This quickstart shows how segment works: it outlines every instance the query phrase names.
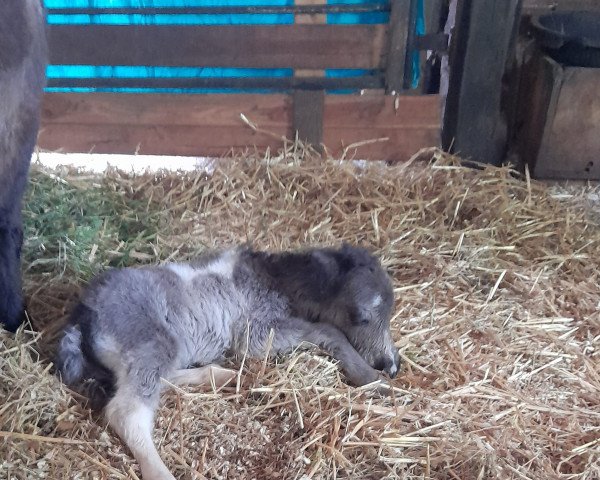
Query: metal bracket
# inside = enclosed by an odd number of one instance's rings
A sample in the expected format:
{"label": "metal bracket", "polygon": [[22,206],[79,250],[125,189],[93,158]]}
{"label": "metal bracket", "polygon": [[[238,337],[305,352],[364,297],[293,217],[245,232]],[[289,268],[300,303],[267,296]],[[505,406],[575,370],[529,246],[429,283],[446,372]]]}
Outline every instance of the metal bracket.
{"label": "metal bracket", "polygon": [[431,50],[440,53],[444,53],[448,51],[449,35],[442,33],[438,33],[434,34],[428,34],[420,36],[415,36],[413,44],[413,48],[420,51],[425,50]]}

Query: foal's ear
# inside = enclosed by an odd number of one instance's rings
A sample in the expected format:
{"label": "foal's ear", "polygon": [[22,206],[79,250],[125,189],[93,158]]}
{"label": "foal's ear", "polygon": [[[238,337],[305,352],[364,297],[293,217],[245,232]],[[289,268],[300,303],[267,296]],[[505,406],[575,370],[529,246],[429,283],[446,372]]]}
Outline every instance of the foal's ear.
{"label": "foal's ear", "polygon": [[343,242],[340,251],[348,270],[357,266],[370,266],[377,264],[377,259],[365,248],[361,246],[354,246],[346,242]]}
{"label": "foal's ear", "polygon": [[331,290],[336,285],[340,275],[339,266],[334,256],[329,252],[322,250],[314,250],[309,254],[310,264],[308,284],[312,296],[317,299],[322,299],[331,294]]}
{"label": "foal's ear", "polygon": [[311,259],[316,268],[316,270],[321,278],[332,279],[336,277],[339,273],[339,266],[334,256],[327,252],[323,250],[314,250],[311,254]]}

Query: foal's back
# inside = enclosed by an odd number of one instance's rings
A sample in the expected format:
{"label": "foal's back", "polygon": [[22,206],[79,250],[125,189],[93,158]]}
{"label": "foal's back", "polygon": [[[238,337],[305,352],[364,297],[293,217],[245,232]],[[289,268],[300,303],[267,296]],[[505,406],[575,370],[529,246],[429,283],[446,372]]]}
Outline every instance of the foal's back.
{"label": "foal's back", "polygon": [[219,256],[209,267],[195,267],[190,264],[167,264],[155,267],[132,268],[110,271],[99,277],[88,289],[81,302],[95,313],[94,324],[88,327],[94,351],[100,362],[112,370],[127,357],[146,363],[146,357],[164,355],[164,365],[171,364],[176,368],[181,368],[194,364],[210,363],[221,357],[232,341],[232,328],[242,315],[245,300],[235,288],[231,276],[220,266],[213,263],[222,260]]}

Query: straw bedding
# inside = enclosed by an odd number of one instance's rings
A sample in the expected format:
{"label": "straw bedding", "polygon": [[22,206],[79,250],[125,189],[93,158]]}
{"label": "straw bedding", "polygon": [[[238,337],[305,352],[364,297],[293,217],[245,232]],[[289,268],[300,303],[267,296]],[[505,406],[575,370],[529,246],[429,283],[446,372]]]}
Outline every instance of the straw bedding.
{"label": "straw bedding", "polygon": [[437,151],[428,152],[427,160],[400,166],[365,165],[315,160],[297,144],[274,158],[260,159],[250,153],[217,164],[213,173],[128,176],[114,171],[102,177],[34,168],[26,206],[25,285],[32,325],[15,336],[0,333],[0,478],[19,479],[139,478],[138,467],[100,418],[85,408],[85,401],[65,389],[53,375],[49,359],[58,330],[83,283],[102,268],[189,258],[210,247],[250,241],[256,246],[280,249],[348,241],[373,247],[394,277],[397,302],[392,327],[405,364],[388,395],[346,386],[333,361],[314,350],[303,349],[290,356],[268,359],[233,358],[232,365],[241,369],[237,384],[218,392],[203,388],[178,389],[164,395],[154,436],[163,457],[177,477],[188,479],[489,479],[600,479],[600,249],[599,206],[585,188],[560,189],[519,178],[507,168],[466,169]]}

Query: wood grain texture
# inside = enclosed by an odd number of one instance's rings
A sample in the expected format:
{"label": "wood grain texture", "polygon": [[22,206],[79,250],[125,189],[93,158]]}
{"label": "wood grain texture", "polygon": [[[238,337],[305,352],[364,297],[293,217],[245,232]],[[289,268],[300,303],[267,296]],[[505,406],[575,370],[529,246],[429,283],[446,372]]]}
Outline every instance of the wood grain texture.
{"label": "wood grain texture", "polygon": [[240,94],[198,95],[139,94],[83,93],[50,93],[45,95],[42,111],[43,122],[57,124],[84,124],[97,125],[101,124],[156,125],[228,126],[241,123],[240,118],[241,113],[252,119],[262,127],[269,128],[290,124],[291,120],[289,107],[291,103],[290,97],[283,95],[246,95]]}
{"label": "wood grain texture", "polygon": [[241,25],[229,26],[167,26],[145,25],[134,26],[102,25],[50,25],[49,33],[50,63],[60,65],[122,65],[275,68],[300,68],[313,69],[336,68],[377,69],[381,67],[381,37],[386,30],[386,25],[330,25],[292,24],[288,25],[256,26]]}
{"label": "wood grain texture", "polygon": [[323,141],[323,124],[325,93],[324,91],[317,91],[295,90],[292,95],[293,101],[292,115],[293,121],[292,127],[293,137],[310,144],[317,150],[321,150],[321,146]]}
{"label": "wood grain texture", "polygon": [[547,113],[542,140],[534,171],[536,178],[556,179],[600,180],[600,108],[600,95],[598,89],[600,78],[600,70],[574,67],[561,68],[547,59],[548,68],[553,68],[549,91],[545,92],[551,96],[546,106]]}
{"label": "wood grain texture", "polygon": [[[257,148],[262,151],[267,148],[276,149],[282,146],[281,136],[293,137],[292,106],[291,97],[283,95],[159,95],[91,94],[62,94],[53,93],[45,95],[39,144],[42,149],[67,152],[126,153],[168,155],[219,156],[227,154],[230,149]],[[405,161],[422,147],[438,146],[440,123],[439,112],[440,100],[438,96],[399,97],[396,110],[394,98],[382,96],[325,96],[323,123],[323,143],[333,155],[340,155],[350,144],[381,138],[389,140],[361,146],[348,153],[358,158]],[[269,133],[255,132],[240,119],[241,113],[261,129]]]}
{"label": "wood grain texture", "polygon": [[517,36],[517,29],[521,16],[521,0],[460,0],[458,6],[450,56],[451,67],[449,81],[449,88],[445,109],[443,133],[443,146],[466,159],[500,166],[506,156],[511,119],[506,109],[505,100],[507,92],[506,83],[507,66],[512,62],[515,54],[515,43]]}
{"label": "wood grain texture", "polygon": [[388,40],[386,62],[386,89],[387,93],[400,93],[405,87],[407,48],[409,43],[411,30],[410,25],[413,7],[412,0],[392,0],[391,6],[390,23],[390,32],[388,36]]}

